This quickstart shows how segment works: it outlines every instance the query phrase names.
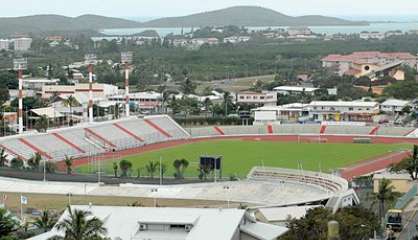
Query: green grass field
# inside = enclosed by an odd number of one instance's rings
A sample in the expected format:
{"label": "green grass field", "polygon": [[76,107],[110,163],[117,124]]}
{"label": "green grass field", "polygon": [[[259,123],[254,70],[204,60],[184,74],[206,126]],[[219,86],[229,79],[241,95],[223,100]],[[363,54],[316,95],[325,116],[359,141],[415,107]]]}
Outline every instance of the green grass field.
{"label": "green grass field", "polygon": [[[172,176],[174,172],[172,165],[174,160],[184,158],[188,160],[190,164],[185,174],[187,176],[197,176],[198,163],[200,155],[219,155],[223,156],[223,175],[226,176],[234,175],[244,177],[253,166],[267,166],[289,168],[298,168],[298,161],[302,163],[303,169],[318,171],[321,167],[323,172],[329,172],[336,169],[352,165],[358,162],[382,155],[392,151],[410,148],[405,144],[337,144],[331,143],[324,144],[316,143],[273,142],[260,141],[260,142],[253,141],[229,140],[200,142],[159,150],[125,158],[133,163],[132,171],[135,176],[138,168],[144,169],[144,167],[148,162],[154,160],[158,162],[161,156],[163,162],[167,167],[167,171],[166,176]],[[113,174],[112,165],[113,161],[108,161],[102,165],[108,174]],[[89,168],[85,165],[76,169],[80,172],[87,173]],[[142,174],[146,174],[145,170],[141,170]]]}

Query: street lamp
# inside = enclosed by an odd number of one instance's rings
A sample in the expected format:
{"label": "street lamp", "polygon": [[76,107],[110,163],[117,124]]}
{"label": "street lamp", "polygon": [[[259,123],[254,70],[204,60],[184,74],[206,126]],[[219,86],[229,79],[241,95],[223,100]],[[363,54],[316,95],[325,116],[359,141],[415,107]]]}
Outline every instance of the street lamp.
{"label": "street lamp", "polygon": [[157,192],[158,194],[158,188],[151,188],[151,193],[153,193],[154,199],[154,207],[157,207],[157,199],[155,195]]}
{"label": "street lamp", "polygon": [[224,184],[223,189],[227,194],[227,208],[230,208],[230,197],[229,195],[230,187],[229,185],[225,185]]}
{"label": "street lamp", "polygon": [[133,53],[131,52],[122,52],[121,55],[121,62],[124,66],[125,74],[125,112],[127,117],[131,116],[130,115],[130,110],[129,103],[130,99],[129,94],[129,68],[132,63],[133,59]]}

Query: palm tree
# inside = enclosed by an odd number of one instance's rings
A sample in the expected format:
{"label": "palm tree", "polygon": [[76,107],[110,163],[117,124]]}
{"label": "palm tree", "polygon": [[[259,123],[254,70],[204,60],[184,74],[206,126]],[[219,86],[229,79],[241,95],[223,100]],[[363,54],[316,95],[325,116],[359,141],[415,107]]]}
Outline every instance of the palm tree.
{"label": "palm tree", "polygon": [[57,230],[64,232],[64,240],[84,240],[99,239],[103,239],[103,234],[104,236],[107,232],[102,221],[96,217],[92,217],[91,212],[87,211],[79,210],[75,209],[74,212],[69,205],[68,210],[68,217],[61,222],[56,225]]}
{"label": "palm tree", "polygon": [[117,178],[118,170],[118,164],[115,162],[113,162],[113,165],[114,177]]}
{"label": "palm tree", "polygon": [[119,162],[119,166],[122,172],[121,175],[121,177],[126,177],[128,175],[128,171],[132,168],[132,163],[129,161],[124,159]]}
{"label": "palm tree", "polygon": [[150,161],[145,167],[148,174],[149,174],[151,178],[154,178],[154,175],[157,171],[159,167],[159,163],[154,161]]}
{"label": "palm tree", "polygon": [[175,177],[178,178],[183,178],[184,173],[185,169],[189,166],[189,162],[185,159],[177,159],[173,162],[173,166],[176,170]]}
{"label": "palm tree", "polygon": [[35,170],[39,168],[40,163],[42,159],[42,157],[40,153],[38,152],[36,153],[29,159],[27,163],[32,170]]}
{"label": "palm tree", "polygon": [[55,216],[54,216],[49,213],[51,212],[46,209],[44,209],[41,216],[35,219],[35,220],[33,223],[33,225],[44,232],[46,232],[53,228],[57,220]]}
{"label": "palm tree", "polygon": [[73,109],[71,109],[79,104],[75,98],[74,98],[71,94],[68,98],[63,101],[64,105],[70,108],[70,114],[71,116],[69,124],[71,126],[73,126]]}
{"label": "palm tree", "polygon": [[223,97],[224,110],[225,111],[224,113],[226,118],[228,115],[228,105],[232,104],[231,103],[231,99],[232,97],[230,93],[231,92],[226,92],[228,91],[224,92]]}
{"label": "palm tree", "polygon": [[65,156],[65,158],[64,162],[66,166],[67,174],[70,175],[72,174],[72,172],[73,158],[71,157]]}
{"label": "palm tree", "polygon": [[7,157],[9,156],[5,153],[5,149],[3,147],[0,151],[0,167],[4,167],[5,166],[7,162]]}
{"label": "palm tree", "polygon": [[48,130],[49,121],[46,115],[43,115],[41,116],[36,120],[35,125],[35,129],[39,132],[46,132],[47,128]]}
{"label": "palm tree", "polygon": [[2,208],[0,208],[0,236],[7,236],[11,233],[17,230],[18,226],[18,223],[13,217],[6,209]]}
{"label": "palm tree", "polygon": [[372,193],[372,198],[374,203],[378,203],[378,207],[379,219],[383,219],[386,207],[386,203],[390,203],[394,201],[399,195],[399,193],[397,192],[393,192],[394,188],[391,184],[391,181],[387,179],[383,179],[379,181],[379,187],[377,192],[376,193]]}

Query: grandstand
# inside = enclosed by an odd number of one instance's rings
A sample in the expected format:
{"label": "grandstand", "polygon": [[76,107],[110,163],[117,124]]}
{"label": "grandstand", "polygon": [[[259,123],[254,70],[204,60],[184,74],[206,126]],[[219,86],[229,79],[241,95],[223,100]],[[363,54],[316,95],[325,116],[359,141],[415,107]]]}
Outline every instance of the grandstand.
{"label": "grandstand", "polygon": [[171,118],[165,115],[158,115],[141,118],[133,117],[112,121],[82,125],[75,127],[51,130],[47,133],[19,135],[4,137],[0,139],[0,148],[4,148],[8,155],[26,160],[30,158],[36,153],[40,153],[45,160],[61,161],[67,156],[77,158],[98,155],[108,152],[118,151],[128,149],[139,148],[145,145],[163,142],[193,138],[219,137],[226,136],[247,136],[276,135],[303,136],[300,141],[319,142],[326,142],[328,136],[337,135],[344,135],[356,137],[382,136],[387,137],[406,137],[415,138],[415,128],[402,127],[368,126],[332,125],[308,124],[259,125],[247,126],[212,126],[184,129]]}
{"label": "grandstand", "polygon": [[17,135],[0,139],[0,147],[4,148],[8,155],[26,160],[32,157],[35,153],[39,153],[48,160],[61,161],[67,156],[78,158],[81,157],[101,154],[107,152],[140,147],[146,144],[150,144],[165,141],[189,138],[188,133],[169,117],[165,116],[154,116],[147,118],[131,118],[108,122],[91,124],[68,128],[54,130],[41,134]]}

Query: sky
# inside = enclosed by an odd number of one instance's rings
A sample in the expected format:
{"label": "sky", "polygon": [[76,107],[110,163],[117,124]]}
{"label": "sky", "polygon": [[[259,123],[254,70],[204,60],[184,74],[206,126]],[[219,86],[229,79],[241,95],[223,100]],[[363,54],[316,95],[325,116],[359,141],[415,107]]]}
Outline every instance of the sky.
{"label": "sky", "polygon": [[393,0],[289,0],[178,0],[11,0],[0,0],[0,17],[9,17],[40,14],[56,14],[70,16],[77,16],[85,14],[94,14],[117,17],[134,17],[139,19],[153,17],[181,16],[199,12],[219,9],[232,6],[243,5],[250,5],[266,7],[290,15],[296,16],[310,14],[318,14],[332,16],[360,17],[375,16],[417,16],[418,20],[418,0],[397,0],[395,5]]}

